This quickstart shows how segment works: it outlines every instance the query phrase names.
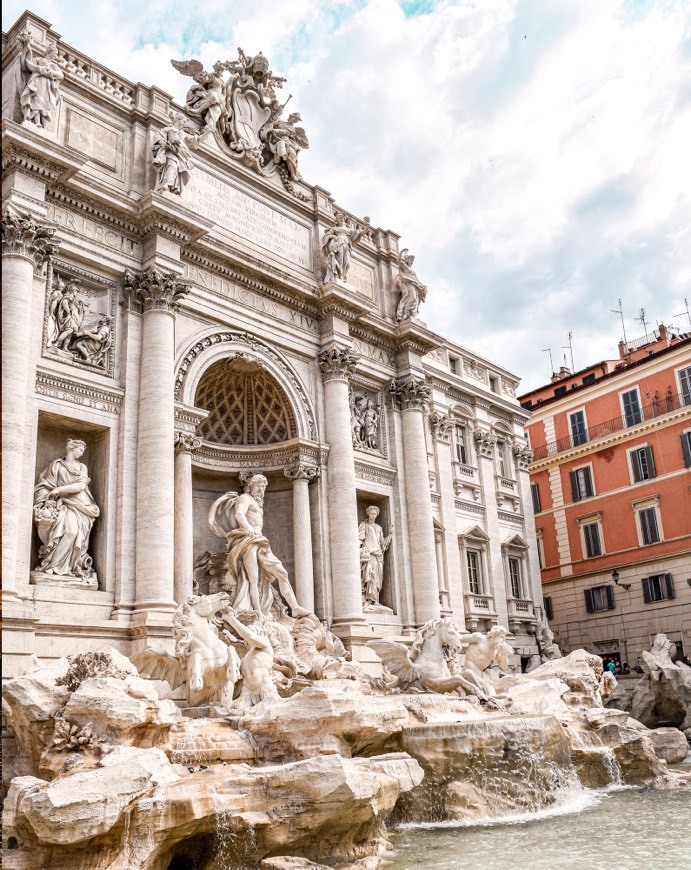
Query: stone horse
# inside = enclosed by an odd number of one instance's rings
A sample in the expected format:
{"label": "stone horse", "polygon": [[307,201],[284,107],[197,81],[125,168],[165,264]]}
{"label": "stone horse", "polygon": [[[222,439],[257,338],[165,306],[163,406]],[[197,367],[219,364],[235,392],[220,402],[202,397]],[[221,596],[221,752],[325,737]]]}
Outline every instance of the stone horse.
{"label": "stone horse", "polygon": [[383,664],[398,680],[398,685],[403,691],[432,692],[444,693],[453,691],[460,687],[468,688],[466,681],[460,676],[452,672],[455,662],[455,658],[462,648],[461,637],[458,629],[449,616],[428,621],[418,632],[415,640],[410,649],[401,643],[381,640],[369,641],[367,645],[374,649],[381,659]]}
{"label": "stone horse", "polygon": [[228,706],[232,703],[235,685],[240,675],[240,662],[235,649],[227,644],[220,636],[215,614],[228,608],[230,601],[227,593],[221,592],[205,596],[192,595],[179,607],[173,617],[173,635],[175,642],[175,656],[159,649],[148,648],[130,658],[141,674],[153,679],[166,679],[174,690],[184,683],[189,707],[217,703]]}

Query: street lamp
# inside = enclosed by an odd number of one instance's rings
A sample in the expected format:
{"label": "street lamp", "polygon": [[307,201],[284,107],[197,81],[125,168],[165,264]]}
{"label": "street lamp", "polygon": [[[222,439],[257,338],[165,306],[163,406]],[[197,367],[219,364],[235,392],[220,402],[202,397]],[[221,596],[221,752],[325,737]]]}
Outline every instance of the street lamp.
{"label": "street lamp", "polygon": [[616,567],[612,572],[611,576],[613,581],[615,585],[619,586],[623,589],[628,591],[631,587],[631,584],[623,583],[619,582],[620,575]]}

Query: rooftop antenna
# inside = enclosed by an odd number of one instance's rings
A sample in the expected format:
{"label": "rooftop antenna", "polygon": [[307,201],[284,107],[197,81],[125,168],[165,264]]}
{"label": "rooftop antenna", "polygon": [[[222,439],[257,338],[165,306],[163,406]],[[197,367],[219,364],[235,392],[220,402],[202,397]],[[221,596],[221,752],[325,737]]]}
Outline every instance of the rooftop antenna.
{"label": "rooftop antenna", "polygon": [[551,348],[547,348],[549,349],[543,349],[542,352],[546,352],[549,353],[550,363],[550,378],[554,373],[554,369],[552,357]]}
{"label": "rooftop antenna", "polygon": [[686,316],[689,321],[689,325],[691,326],[691,314],[689,310],[689,304],[687,298],[684,298],[685,312],[674,315],[674,317],[682,317]]}
{"label": "rooftop antenna", "polygon": [[647,326],[648,326],[645,315],[645,309],[641,307],[639,316],[635,319],[640,322],[644,330],[644,335],[648,336],[647,335]]}
{"label": "rooftop antenna", "polygon": [[[568,349],[570,351],[571,369],[572,374],[575,371],[573,354],[572,341],[573,334],[571,330],[568,333],[568,342],[569,342],[567,346],[562,346],[563,351]],[[566,355],[564,355],[565,361],[566,365]]]}
{"label": "rooftop antenna", "polygon": [[618,300],[618,309],[611,309],[612,313],[619,313],[621,318],[624,344],[628,345],[625,329],[624,317],[623,316],[622,301],[620,297]]}

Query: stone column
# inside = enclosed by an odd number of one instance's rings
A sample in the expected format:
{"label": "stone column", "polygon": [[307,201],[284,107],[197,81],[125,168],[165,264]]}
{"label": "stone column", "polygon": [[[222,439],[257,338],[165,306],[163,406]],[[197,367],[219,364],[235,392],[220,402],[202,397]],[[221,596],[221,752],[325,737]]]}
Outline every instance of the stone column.
{"label": "stone column", "polygon": [[190,288],[178,282],[176,273],[151,267],[137,274],[128,270],[125,276],[125,292],[130,304],[140,305],[143,315],[142,350],[140,374],[139,421],[137,452],[137,483],[136,594],[135,610],[150,612],[169,612],[174,610],[175,517],[174,416],[174,391],[175,313],[182,297]]}
{"label": "stone column", "polygon": [[3,318],[2,341],[2,505],[3,523],[2,546],[2,574],[3,596],[17,598],[16,558],[17,554],[19,517],[25,501],[22,497],[23,458],[27,441],[34,435],[26,431],[27,404],[30,351],[31,320],[34,268],[48,262],[59,248],[52,240],[55,230],[39,224],[31,217],[8,206],[2,215],[2,314]]}
{"label": "stone column", "polygon": [[180,604],[193,594],[193,573],[194,567],[193,544],[194,540],[193,525],[192,453],[200,447],[202,443],[200,439],[188,433],[177,431],[175,435],[175,512],[174,595],[175,601]]}
{"label": "stone column", "polygon": [[293,482],[293,529],[294,551],[294,578],[296,598],[301,607],[314,613],[314,574],[309,496],[309,483],[319,475],[319,468],[301,463],[297,463],[284,470],[285,476]]}
{"label": "stone column", "polygon": [[319,354],[319,365],[324,382],[326,439],[329,445],[327,498],[328,508],[334,618],[334,624],[363,620],[360,572],[358,526],[354,456],[351,432],[348,384],[358,360],[358,356],[341,347],[334,347]]}
{"label": "stone column", "polygon": [[411,377],[391,382],[389,389],[401,408],[403,443],[403,472],[405,476],[405,490],[408,520],[408,527],[416,622],[422,624],[440,616],[439,591],[436,567],[436,554],[429,472],[424,427],[430,388]]}

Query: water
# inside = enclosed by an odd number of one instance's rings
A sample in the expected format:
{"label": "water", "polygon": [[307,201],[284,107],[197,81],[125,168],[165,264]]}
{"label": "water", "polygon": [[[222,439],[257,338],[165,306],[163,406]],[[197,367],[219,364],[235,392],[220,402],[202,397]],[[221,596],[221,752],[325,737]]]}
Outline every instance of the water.
{"label": "water", "polygon": [[515,814],[479,823],[475,821],[405,824],[390,835],[394,848],[381,870],[555,870],[680,870],[691,866],[691,786],[674,791],[613,787],[598,791],[575,788],[565,793],[560,801],[536,812]]}

